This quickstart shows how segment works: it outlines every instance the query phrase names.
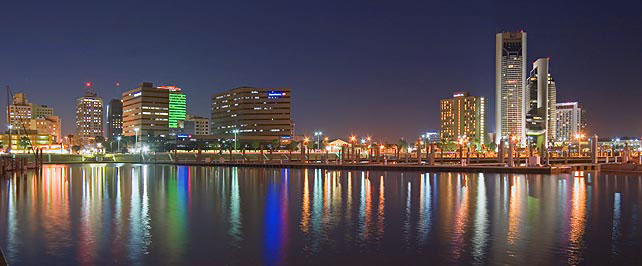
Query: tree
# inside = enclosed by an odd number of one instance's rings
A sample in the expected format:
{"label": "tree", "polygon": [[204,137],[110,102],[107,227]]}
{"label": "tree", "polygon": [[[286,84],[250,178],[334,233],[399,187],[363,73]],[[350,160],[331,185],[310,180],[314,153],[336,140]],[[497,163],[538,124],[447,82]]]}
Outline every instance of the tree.
{"label": "tree", "polygon": [[450,151],[455,151],[457,150],[457,146],[458,146],[455,142],[451,141],[449,142],[447,142],[446,147],[447,150]]}
{"label": "tree", "polygon": [[297,142],[292,140],[287,146],[289,155],[288,157],[290,161],[292,158],[292,152],[297,150],[298,148],[298,144]]}
{"label": "tree", "polygon": [[497,148],[497,144],[494,142],[493,142],[489,145],[489,148],[491,151],[495,151]]}
{"label": "tree", "polygon": [[250,143],[252,144],[250,144],[253,150],[258,150],[260,148],[260,144],[259,141],[255,140]]}
{"label": "tree", "polygon": [[31,143],[30,140],[27,136],[22,136],[19,140],[18,142],[18,146],[22,149],[24,150],[31,147]]}
{"label": "tree", "polygon": [[314,142],[310,141],[308,141],[306,145],[308,149],[314,149],[316,145],[315,144]]}
{"label": "tree", "polygon": [[100,143],[101,145],[105,143],[105,138],[102,136],[96,136],[95,139],[95,143],[98,143],[96,144]]}
{"label": "tree", "polygon": [[276,140],[273,140],[271,144],[272,150],[276,150],[280,147],[280,143],[278,139],[274,139]]}
{"label": "tree", "polygon": [[403,150],[407,150],[408,144],[406,140],[402,138],[401,138],[398,143],[397,145],[398,147],[399,152],[402,152]]}

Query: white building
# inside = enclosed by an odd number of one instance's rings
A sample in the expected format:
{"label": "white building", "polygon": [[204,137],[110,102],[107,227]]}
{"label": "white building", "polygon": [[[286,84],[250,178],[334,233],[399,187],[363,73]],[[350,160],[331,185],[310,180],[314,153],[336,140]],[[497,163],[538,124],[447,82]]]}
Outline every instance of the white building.
{"label": "white building", "polygon": [[526,96],[526,85],[527,33],[523,32],[505,32],[496,34],[496,123],[496,143],[499,143],[500,139],[505,139],[510,135],[518,138],[523,146],[525,144]]}
{"label": "white building", "polygon": [[103,136],[103,100],[94,93],[88,90],[83,97],[77,99],[76,104],[76,135],[86,142],[93,139],[98,136]]}
{"label": "white building", "polygon": [[563,103],[556,103],[556,141],[561,142],[569,141],[573,141],[575,135],[579,133],[584,133],[585,127],[585,118],[582,111],[584,111],[578,103],[579,102],[567,102]]}

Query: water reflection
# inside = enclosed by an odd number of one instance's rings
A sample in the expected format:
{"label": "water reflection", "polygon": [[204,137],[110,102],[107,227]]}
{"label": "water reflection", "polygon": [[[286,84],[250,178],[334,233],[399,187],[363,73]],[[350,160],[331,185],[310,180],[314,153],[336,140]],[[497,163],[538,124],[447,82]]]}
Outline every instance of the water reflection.
{"label": "water reflection", "polygon": [[211,168],[135,165],[59,166],[46,166],[40,179],[32,175],[16,176],[0,181],[0,244],[11,264],[46,264],[54,261],[60,264],[218,264],[245,265],[292,265],[415,264],[428,258],[435,264],[580,264],[588,262],[599,264],[640,264],[638,253],[642,249],[639,220],[642,197],[641,177],[590,174],[546,176],[483,174],[423,173],[229,168]]}

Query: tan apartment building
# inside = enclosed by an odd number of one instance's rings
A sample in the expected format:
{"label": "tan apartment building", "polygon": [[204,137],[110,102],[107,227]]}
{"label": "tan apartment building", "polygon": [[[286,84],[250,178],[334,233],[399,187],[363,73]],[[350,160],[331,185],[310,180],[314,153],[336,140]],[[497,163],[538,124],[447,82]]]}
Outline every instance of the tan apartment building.
{"label": "tan apartment building", "polygon": [[236,134],[238,138],[249,137],[258,138],[265,141],[290,139],[293,134],[292,130],[293,128],[291,118],[291,92],[289,88],[267,88],[239,87],[212,96],[211,117],[210,129],[212,134],[232,137]]}
{"label": "tan apartment building", "polygon": [[447,141],[458,141],[459,137],[465,136],[469,143],[478,140],[480,144],[486,144],[486,101],[484,97],[471,96],[466,92],[456,92],[452,98],[448,99],[444,99],[440,101],[440,118],[441,122],[440,139]]}
{"label": "tan apartment building", "polygon": [[138,136],[144,139],[147,135],[160,136],[167,136],[169,132],[169,90],[154,87],[152,83],[146,82],[142,82],[139,87],[128,91],[122,94],[122,134],[125,136]]}

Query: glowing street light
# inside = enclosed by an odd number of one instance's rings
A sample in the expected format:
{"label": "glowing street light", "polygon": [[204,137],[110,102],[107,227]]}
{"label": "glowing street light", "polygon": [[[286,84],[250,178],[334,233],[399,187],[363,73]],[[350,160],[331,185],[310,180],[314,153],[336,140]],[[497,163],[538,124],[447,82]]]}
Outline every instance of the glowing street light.
{"label": "glowing street light", "polygon": [[135,129],[134,127],[135,135],[135,147],[138,148],[138,133],[140,130],[137,126]]}
{"label": "glowing street light", "polygon": [[581,155],[581,141],[585,136],[585,135],[581,133],[577,133],[575,136],[576,140],[577,138],[578,150],[578,157],[582,156]]}
{"label": "glowing street light", "polygon": [[323,132],[322,131],[318,131],[313,134],[317,137],[317,149],[320,149],[320,138],[323,134]]}
{"label": "glowing street light", "polygon": [[238,149],[237,148],[237,135],[240,131],[238,129],[234,129],[232,132],[234,133],[234,150]]}

